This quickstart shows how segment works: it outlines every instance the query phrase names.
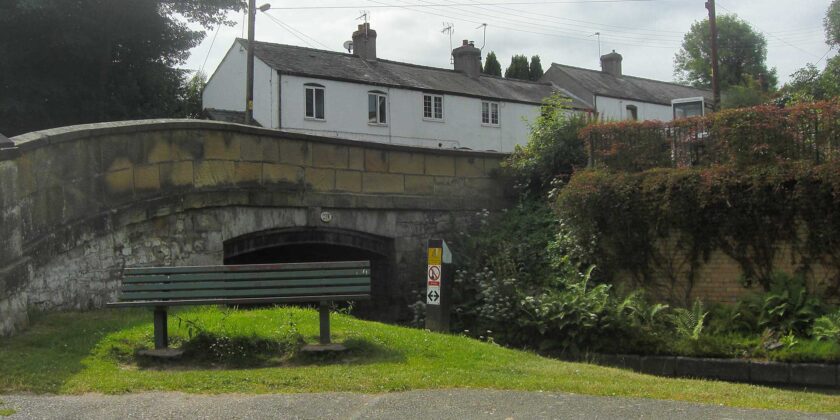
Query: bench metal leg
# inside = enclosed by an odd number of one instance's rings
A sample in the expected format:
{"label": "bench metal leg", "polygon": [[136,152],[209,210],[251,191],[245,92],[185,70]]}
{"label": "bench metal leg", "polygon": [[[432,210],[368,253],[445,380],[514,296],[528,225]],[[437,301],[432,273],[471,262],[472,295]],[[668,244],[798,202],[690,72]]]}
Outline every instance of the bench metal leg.
{"label": "bench metal leg", "polygon": [[166,307],[156,307],[154,310],[154,337],[155,349],[164,349],[168,348],[168,337],[167,314]]}
{"label": "bench metal leg", "polygon": [[325,301],[321,301],[319,310],[320,320],[320,344],[330,344],[330,321],[329,304]]}

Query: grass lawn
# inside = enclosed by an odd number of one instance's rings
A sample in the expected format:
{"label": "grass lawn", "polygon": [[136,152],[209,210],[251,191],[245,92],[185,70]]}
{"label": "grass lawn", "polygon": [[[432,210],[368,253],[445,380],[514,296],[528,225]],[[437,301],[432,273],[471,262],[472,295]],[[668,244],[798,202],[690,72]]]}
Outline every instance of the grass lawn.
{"label": "grass lawn", "polygon": [[[170,319],[170,335],[177,342],[200,330],[231,337],[249,337],[259,343],[279,342],[289,353],[275,358],[261,358],[259,366],[230,368],[205,359],[165,365],[137,362],[133,354],[137,348],[152,345],[151,313],[143,310],[105,310],[81,313],[56,313],[37,316],[27,333],[0,341],[0,393],[54,393],[75,394],[88,392],[121,393],[144,391],[180,391],[196,393],[254,393],[344,391],[371,393],[434,388],[481,388],[556,391],[582,394],[667,399],[745,407],[820,412],[840,411],[840,395],[710,381],[662,378],[591,365],[563,362],[458,336],[444,335],[360,320],[344,315],[333,315],[333,338],[347,343],[350,350],[341,356],[304,356],[294,351],[300,343],[289,339],[301,334],[308,342],[315,342],[318,332],[317,312],[311,309],[284,308],[241,311],[210,308],[195,308],[176,312]],[[222,358],[244,351],[233,342],[214,342],[210,349]]]}

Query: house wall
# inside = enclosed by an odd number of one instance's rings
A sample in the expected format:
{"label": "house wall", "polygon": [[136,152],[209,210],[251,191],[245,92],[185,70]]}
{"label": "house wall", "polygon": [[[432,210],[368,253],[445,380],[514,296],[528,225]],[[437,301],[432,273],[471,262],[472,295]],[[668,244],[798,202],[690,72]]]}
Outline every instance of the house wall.
{"label": "house wall", "polygon": [[[281,75],[282,127],[274,125],[272,127],[290,131],[374,142],[448,148],[466,148],[478,150],[512,151],[515,144],[526,144],[530,130],[525,119],[532,122],[539,114],[539,105],[500,102],[500,125],[496,127],[481,125],[481,99],[452,95],[444,95],[444,122],[423,120],[423,92],[410,90],[287,75]],[[308,120],[304,118],[304,83],[317,83],[325,86],[325,121]],[[367,93],[372,90],[383,91],[389,95],[388,124],[384,126],[368,124],[367,109]]]}
{"label": "house wall", "polygon": [[652,120],[669,121],[673,120],[673,115],[671,105],[664,105],[600,96],[596,96],[596,107],[601,119],[607,121],[612,121],[625,120],[629,118],[629,114],[625,108],[629,105],[635,105],[638,110],[638,120]]}
{"label": "house wall", "polygon": [[[245,98],[247,55],[245,48],[240,43],[234,43],[205,87],[202,95],[203,107],[223,110],[240,111],[245,111]],[[275,127],[279,124],[277,83],[279,79],[275,71],[259,59],[255,57],[254,74],[254,119],[264,127]]]}

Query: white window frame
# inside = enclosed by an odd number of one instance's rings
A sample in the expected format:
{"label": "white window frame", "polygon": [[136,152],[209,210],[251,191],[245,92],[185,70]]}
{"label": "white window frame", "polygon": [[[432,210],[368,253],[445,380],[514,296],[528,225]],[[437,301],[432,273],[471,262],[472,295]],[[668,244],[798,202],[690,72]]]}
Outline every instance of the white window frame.
{"label": "white window frame", "polygon": [[[434,122],[444,122],[444,95],[428,94],[423,94],[423,120]],[[426,101],[428,97],[429,103],[429,113],[427,117]],[[435,102],[439,99],[439,104]]]}
{"label": "white window frame", "polygon": [[[368,124],[376,126],[387,126],[389,118],[388,101],[388,97],[387,93],[380,91],[369,91],[367,102]],[[371,97],[374,97],[376,106],[375,108],[376,112],[375,121],[371,121],[370,116],[370,103]],[[383,122],[382,107],[384,101],[384,120]]]}
{"label": "white window frame", "polygon": [[[313,83],[306,83],[304,86],[304,119],[306,120],[323,122],[326,121],[326,103],[325,86]],[[318,117],[317,91],[321,91],[322,102],[321,106],[323,113],[322,117]],[[309,116],[308,101],[311,93],[312,97],[312,112]]]}
{"label": "white window frame", "polygon": [[[487,101],[481,101],[481,121],[482,125],[492,127],[500,127],[500,109],[501,107],[499,102]],[[486,112],[487,119],[485,119],[485,108],[487,109],[487,114]],[[494,110],[495,108],[495,123],[494,120]]]}

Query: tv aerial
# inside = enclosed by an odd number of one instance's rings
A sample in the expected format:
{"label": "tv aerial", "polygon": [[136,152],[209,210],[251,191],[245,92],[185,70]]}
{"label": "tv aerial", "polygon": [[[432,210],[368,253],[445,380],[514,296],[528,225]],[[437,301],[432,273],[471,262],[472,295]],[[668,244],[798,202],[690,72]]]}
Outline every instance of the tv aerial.
{"label": "tv aerial", "polygon": [[452,48],[452,37],[454,33],[454,23],[448,22],[443,22],[443,28],[441,31],[442,34],[448,34],[449,38],[450,63],[450,64],[454,64],[454,58],[451,54]]}
{"label": "tv aerial", "polygon": [[352,53],[353,44],[352,40],[348,40],[343,43],[343,47],[349,52],[347,53]]}

